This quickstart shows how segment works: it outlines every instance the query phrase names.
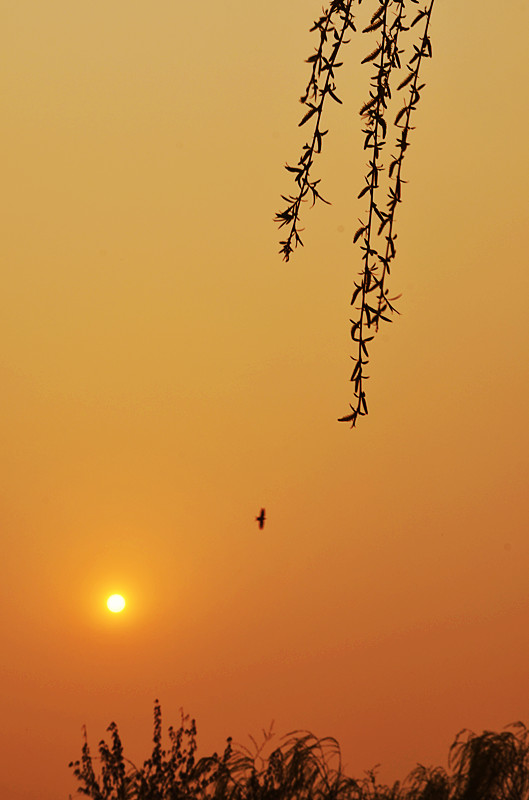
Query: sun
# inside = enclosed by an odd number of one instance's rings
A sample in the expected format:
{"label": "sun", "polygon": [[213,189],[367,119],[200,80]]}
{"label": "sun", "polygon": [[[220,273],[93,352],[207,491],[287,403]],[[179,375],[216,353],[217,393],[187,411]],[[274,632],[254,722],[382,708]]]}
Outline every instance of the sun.
{"label": "sun", "polygon": [[107,600],[107,606],[110,611],[114,613],[118,613],[122,611],[125,607],[126,603],[124,597],[119,594],[112,594]]}

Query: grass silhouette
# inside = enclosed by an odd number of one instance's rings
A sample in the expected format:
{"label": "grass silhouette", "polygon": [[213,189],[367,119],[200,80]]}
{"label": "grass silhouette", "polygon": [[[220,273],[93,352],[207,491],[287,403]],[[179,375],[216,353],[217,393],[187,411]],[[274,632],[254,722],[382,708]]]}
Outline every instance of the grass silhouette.
{"label": "grass silhouette", "polygon": [[263,742],[259,744],[251,737],[252,748],[234,744],[229,737],[221,755],[215,752],[211,756],[197,758],[197,734],[195,721],[182,713],[179,729],[169,727],[169,747],[162,747],[162,718],[160,704],[155,700],[152,755],[139,768],[125,757],[117,726],[113,721],[109,726],[110,742],[103,740],[98,744],[98,756],[91,756],[85,729],[81,760],[69,763],[79,784],[76,795],[100,800],[529,800],[529,732],[523,723],[516,723],[499,733],[486,731],[478,735],[465,729],[459,733],[450,749],[447,769],[418,765],[403,781],[387,786],[378,782],[375,769],[367,771],[361,780],[346,776],[343,772],[338,742],[331,738],[319,739],[307,732],[296,731],[281,739],[279,745],[272,749],[273,730],[263,732]]}

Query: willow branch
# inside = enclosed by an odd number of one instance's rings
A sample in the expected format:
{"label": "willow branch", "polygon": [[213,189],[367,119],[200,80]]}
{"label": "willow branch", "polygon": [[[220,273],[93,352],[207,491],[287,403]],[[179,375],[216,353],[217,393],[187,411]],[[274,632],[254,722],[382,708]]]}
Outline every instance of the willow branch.
{"label": "willow branch", "polygon": [[[312,64],[312,73],[305,94],[299,99],[308,109],[298,126],[303,126],[314,117],[313,133],[308,142],[302,148],[303,152],[296,166],[286,165],[287,171],[294,174],[298,190],[295,195],[282,195],[282,199],[287,203],[287,207],[276,215],[275,220],[279,223],[279,227],[288,226],[288,234],[286,239],[280,242],[284,260],[288,261],[291,253],[299,245],[303,245],[299,228],[301,205],[309,195],[312,199],[312,206],[318,200],[327,203],[317,188],[320,180],[310,179],[315,156],[321,152],[323,138],[327,132],[321,129],[322,116],[326,98],[330,96],[335,102],[342,103],[337,95],[333,72],[342,64],[337,60],[342,44],[347,43],[345,36],[348,29],[355,30],[351,9],[353,0],[334,0],[321,18],[314,23],[312,30],[320,30],[320,44],[315,53],[306,60]],[[331,34],[333,39],[329,56],[325,55],[325,47]],[[339,20],[338,24],[333,21],[336,15]],[[323,87],[319,84],[323,78]]]}

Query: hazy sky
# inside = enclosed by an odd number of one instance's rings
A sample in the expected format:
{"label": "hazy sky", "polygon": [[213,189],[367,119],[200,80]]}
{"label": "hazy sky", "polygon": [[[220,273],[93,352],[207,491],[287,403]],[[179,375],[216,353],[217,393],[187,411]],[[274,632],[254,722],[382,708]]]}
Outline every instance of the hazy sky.
{"label": "hazy sky", "polygon": [[[364,207],[357,197],[366,161],[357,111],[368,94],[369,66],[358,66],[372,42],[359,34],[349,46],[338,82],[344,104],[331,110],[326,152],[317,168],[331,205],[304,212],[305,246],[287,265],[281,261],[274,215],[292,185],[282,165],[297,160],[305,132],[297,127],[314,38],[308,31],[322,4],[313,0],[181,3],[170,0],[5,0],[1,13],[2,287],[1,331],[2,707],[0,793],[11,800],[64,799],[74,787],[66,764],[79,756],[84,722],[94,748],[111,720],[117,721],[128,756],[140,762],[149,753],[153,700],[160,698],[165,724],[178,723],[180,706],[197,719],[201,751],[221,750],[228,735],[242,742],[274,720],[278,735],[298,728],[339,739],[348,771],[357,776],[380,761],[382,779],[402,778],[416,763],[445,764],[448,747],[463,726],[479,731],[529,719],[528,474],[529,339],[527,254],[529,161],[526,142],[529,9],[523,0],[473,3],[437,0],[432,26],[434,59],[424,65],[425,88],[405,169],[407,183],[398,221],[399,247],[391,282],[402,316],[381,332],[370,365],[369,414],[354,431],[336,421],[352,399],[349,323],[351,290],[362,261],[351,240]],[[127,611],[111,618],[104,601],[115,590],[127,596]],[[262,505],[269,516],[263,533],[253,521]]]}

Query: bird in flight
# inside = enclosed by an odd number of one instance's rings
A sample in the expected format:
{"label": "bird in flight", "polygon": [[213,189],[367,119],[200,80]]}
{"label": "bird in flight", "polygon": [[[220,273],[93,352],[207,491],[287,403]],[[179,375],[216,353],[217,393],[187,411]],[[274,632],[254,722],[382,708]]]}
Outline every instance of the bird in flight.
{"label": "bird in flight", "polygon": [[259,524],[259,529],[263,530],[265,519],[266,519],[265,514],[265,509],[261,508],[259,516],[258,515],[255,519]]}

